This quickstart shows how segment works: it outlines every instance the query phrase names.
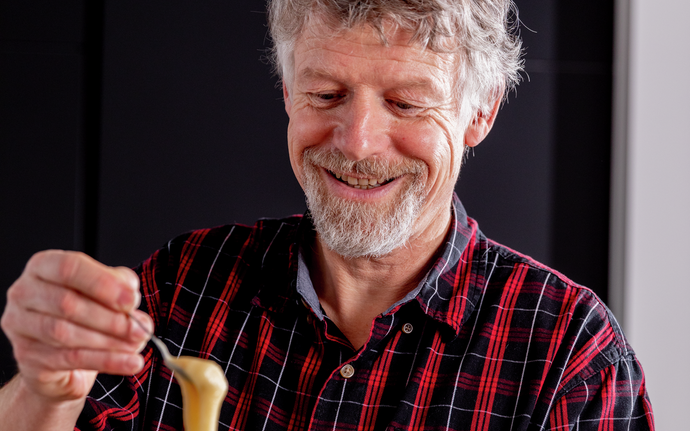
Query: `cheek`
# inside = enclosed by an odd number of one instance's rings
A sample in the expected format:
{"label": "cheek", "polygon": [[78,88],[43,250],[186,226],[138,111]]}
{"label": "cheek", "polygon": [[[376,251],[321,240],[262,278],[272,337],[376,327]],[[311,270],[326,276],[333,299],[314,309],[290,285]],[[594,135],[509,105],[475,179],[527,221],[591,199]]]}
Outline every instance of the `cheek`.
{"label": "cheek", "polygon": [[303,140],[300,133],[299,126],[295,126],[296,122],[291,119],[289,123],[287,136],[288,144],[288,151],[290,163],[294,174],[299,183],[303,186],[303,169],[302,167],[303,163],[302,154],[304,150]]}
{"label": "cheek", "polygon": [[307,109],[293,109],[290,119],[287,133],[289,158],[294,173],[298,181],[302,184],[303,174],[303,166],[302,155],[304,150],[315,145],[320,145],[327,142],[330,135],[328,121],[324,119],[316,118],[314,114],[310,114]]}
{"label": "cheek", "polygon": [[432,182],[444,181],[453,177],[457,170],[457,161],[462,159],[455,153],[462,152],[456,149],[457,145],[453,143],[453,138],[450,134],[446,132],[446,128],[440,126],[436,123],[422,125],[424,127],[409,127],[399,128],[398,151],[406,156],[418,159],[422,161],[428,166],[429,172],[429,180]]}
{"label": "cheek", "polygon": [[288,127],[288,138],[292,145],[301,150],[310,146],[322,143],[328,139],[332,127],[330,118],[309,107],[295,106],[293,110]]}

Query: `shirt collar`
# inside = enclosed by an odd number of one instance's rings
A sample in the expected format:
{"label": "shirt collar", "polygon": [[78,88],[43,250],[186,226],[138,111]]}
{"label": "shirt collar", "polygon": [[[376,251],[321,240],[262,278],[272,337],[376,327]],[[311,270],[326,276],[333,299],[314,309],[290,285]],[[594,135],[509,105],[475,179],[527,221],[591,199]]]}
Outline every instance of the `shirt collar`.
{"label": "shirt collar", "polygon": [[441,253],[416,290],[416,299],[425,313],[436,320],[448,325],[458,334],[462,327],[474,310],[484,286],[486,263],[482,258],[483,252],[487,246],[486,241],[480,232],[476,222],[467,216],[466,212],[456,194],[453,195],[451,225],[445,239]]}
{"label": "shirt collar", "polygon": [[[486,266],[479,254],[480,247],[478,242],[485,243],[475,221],[468,217],[458,197],[454,195],[451,207],[452,214],[451,224],[438,257],[420,284],[400,301],[390,307],[386,313],[394,313],[405,304],[414,301],[418,302],[422,311],[433,319],[451,327],[457,335],[465,322],[474,309],[483,287],[481,283]],[[307,213],[299,223],[294,240],[289,247],[289,252],[276,252],[276,248],[285,249],[272,242],[265,256],[269,257],[275,255],[282,256],[276,263],[274,259],[264,259],[262,274],[284,274],[287,278],[281,282],[272,275],[264,278],[263,287],[255,299],[257,305],[280,312],[288,302],[306,304],[320,320],[324,318],[323,313],[309,275],[309,271],[304,258],[314,235],[314,228]],[[288,271],[279,267],[269,268],[273,263],[287,265]],[[284,290],[277,286],[285,286]]]}

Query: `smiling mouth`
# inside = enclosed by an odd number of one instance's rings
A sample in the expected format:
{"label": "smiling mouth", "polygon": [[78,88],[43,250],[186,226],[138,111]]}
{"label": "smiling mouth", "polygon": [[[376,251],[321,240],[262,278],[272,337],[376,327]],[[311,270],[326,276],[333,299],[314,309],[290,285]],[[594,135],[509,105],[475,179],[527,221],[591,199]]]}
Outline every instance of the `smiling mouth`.
{"label": "smiling mouth", "polygon": [[383,178],[357,178],[339,174],[331,171],[327,171],[330,175],[342,183],[354,188],[363,190],[367,190],[371,189],[376,188],[389,183],[396,178],[389,179]]}

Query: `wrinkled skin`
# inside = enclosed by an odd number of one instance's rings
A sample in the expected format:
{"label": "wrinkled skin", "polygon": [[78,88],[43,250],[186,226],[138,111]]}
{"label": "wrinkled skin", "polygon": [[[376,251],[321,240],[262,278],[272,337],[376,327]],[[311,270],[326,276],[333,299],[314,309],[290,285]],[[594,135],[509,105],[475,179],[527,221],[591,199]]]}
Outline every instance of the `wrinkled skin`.
{"label": "wrinkled skin", "polygon": [[[463,134],[458,125],[459,113],[452,96],[455,55],[440,54],[407,45],[408,35],[400,32],[390,40],[390,46],[382,46],[378,36],[366,28],[346,32],[336,37],[326,37],[317,27],[314,32],[306,31],[297,44],[294,55],[294,82],[286,82],[285,89],[286,110],[290,117],[288,137],[290,159],[297,179],[304,185],[303,151],[312,146],[335,148],[350,160],[358,161],[369,158],[380,158],[392,163],[404,158],[422,160],[429,169],[425,187],[426,203],[412,237],[427,234],[434,236],[446,229],[450,217],[447,210],[460,167],[463,147]],[[396,199],[409,180],[404,176],[376,190],[357,190],[341,185],[322,169],[322,186],[329,193],[353,200],[383,202]]]}

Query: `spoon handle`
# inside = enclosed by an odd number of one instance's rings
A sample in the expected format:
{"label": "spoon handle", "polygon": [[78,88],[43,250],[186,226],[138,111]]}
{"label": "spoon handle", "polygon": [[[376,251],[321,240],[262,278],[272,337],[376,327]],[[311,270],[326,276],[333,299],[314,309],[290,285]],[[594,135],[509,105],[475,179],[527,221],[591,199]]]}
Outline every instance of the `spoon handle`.
{"label": "spoon handle", "polygon": [[189,380],[189,377],[181,367],[175,363],[175,358],[173,358],[164,342],[153,333],[148,331],[148,329],[138,319],[134,317],[132,313],[128,313],[128,317],[135,322],[148,334],[149,338],[157,348],[161,354],[164,363],[168,368],[177,373],[185,379]]}

